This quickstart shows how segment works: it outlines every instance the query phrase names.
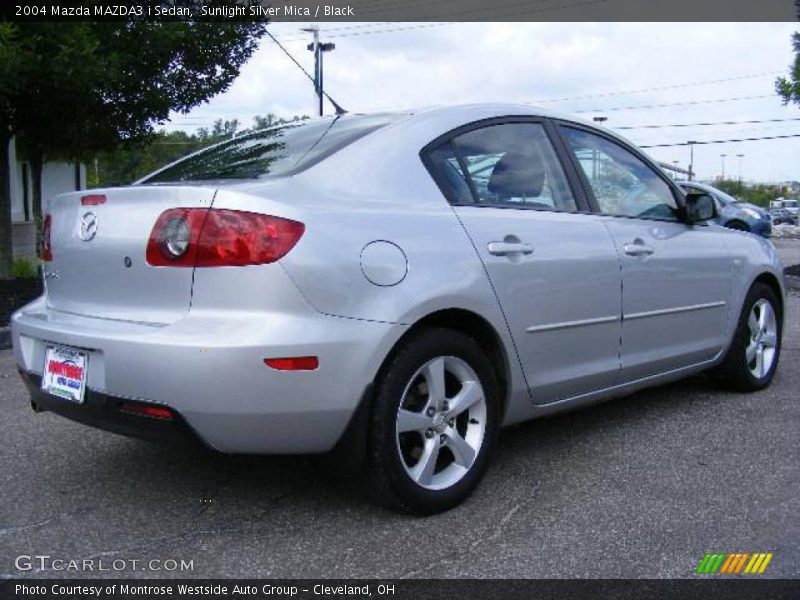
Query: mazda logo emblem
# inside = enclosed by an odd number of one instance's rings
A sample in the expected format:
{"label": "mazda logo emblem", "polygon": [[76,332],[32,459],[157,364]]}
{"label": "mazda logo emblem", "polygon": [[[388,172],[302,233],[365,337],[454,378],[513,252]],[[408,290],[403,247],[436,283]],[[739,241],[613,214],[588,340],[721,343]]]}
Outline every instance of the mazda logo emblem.
{"label": "mazda logo emblem", "polygon": [[97,222],[97,215],[93,212],[88,212],[82,216],[79,235],[82,240],[87,242],[92,240],[96,236],[98,227]]}

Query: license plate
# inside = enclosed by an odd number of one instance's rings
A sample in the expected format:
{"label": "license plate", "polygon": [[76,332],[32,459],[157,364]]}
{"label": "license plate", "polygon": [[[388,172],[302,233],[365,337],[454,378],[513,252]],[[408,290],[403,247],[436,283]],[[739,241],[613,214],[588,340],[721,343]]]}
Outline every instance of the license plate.
{"label": "license plate", "polygon": [[57,346],[48,346],[46,350],[44,371],[41,388],[48,393],[76,403],[82,403],[84,399],[87,359],[87,354],[74,349]]}

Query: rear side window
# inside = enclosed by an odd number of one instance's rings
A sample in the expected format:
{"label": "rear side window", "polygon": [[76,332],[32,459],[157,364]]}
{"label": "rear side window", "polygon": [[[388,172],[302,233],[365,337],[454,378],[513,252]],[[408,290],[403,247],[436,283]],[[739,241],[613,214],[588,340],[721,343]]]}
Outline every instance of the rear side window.
{"label": "rear side window", "polygon": [[386,125],[393,119],[394,115],[375,115],[371,116],[347,116],[293,123],[249,133],[206,149],[187,157],[144,179],[140,183],[153,183],[227,179],[254,179],[287,175],[302,171],[362,137]]}
{"label": "rear side window", "polygon": [[437,172],[440,185],[451,203],[566,211],[577,211],[577,206],[560,164],[542,124],[514,122],[487,126],[461,134],[429,153],[429,159]]}

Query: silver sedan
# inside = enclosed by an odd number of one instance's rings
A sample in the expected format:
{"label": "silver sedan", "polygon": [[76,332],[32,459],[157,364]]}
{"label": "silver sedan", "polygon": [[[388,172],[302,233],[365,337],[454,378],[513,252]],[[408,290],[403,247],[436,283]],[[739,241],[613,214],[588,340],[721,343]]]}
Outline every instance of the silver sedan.
{"label": "silver sedan", "polygon": [[195,441],[225,453],[327,453],[361,466],[375,498],[395,509],[421,514],[447,510],[462,501],[483,477],[499,427],[618,396],[706,370],[731,389],[754,391],[769,385],[779,361],[784,300],[783,272],[771,242],[716,226],[714,200],[703,194],[685,195],[648,157],[614,133],[574,119],[527,106],[473,105],[399,114],[354,115],[294,123],[240,136],[176,161],[131,186],[65,194],[47,202],[42,238],[46,294],[12,316],[14,354],[36,410],[46,410],[109,431],[152,439]]}

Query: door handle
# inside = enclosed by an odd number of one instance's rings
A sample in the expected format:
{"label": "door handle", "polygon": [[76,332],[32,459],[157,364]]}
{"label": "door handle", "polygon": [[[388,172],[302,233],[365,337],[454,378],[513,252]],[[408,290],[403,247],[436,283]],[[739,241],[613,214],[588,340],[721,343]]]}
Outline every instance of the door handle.
{"label": "door handle", "polygon": [[532,246],[528,244],[520,242],[504,242],[495,241],[488,243],[487,248],[490,254],[496,256],[504,256],[518,254],[528,255],[532,254],[534,250]]}
{"label": "door handle", "polygon": [[645,244],[642,240],[638,239],[633,241],[635,242],[625,244],[623,247],[624,252],[628,255],[633,256],[645,256],[650,255],[654,253],[654,248]]}

